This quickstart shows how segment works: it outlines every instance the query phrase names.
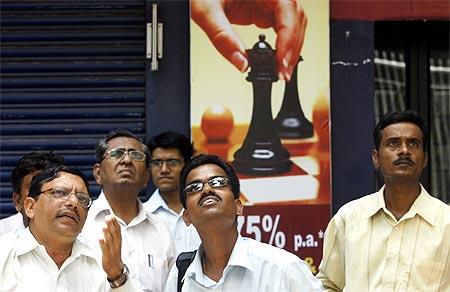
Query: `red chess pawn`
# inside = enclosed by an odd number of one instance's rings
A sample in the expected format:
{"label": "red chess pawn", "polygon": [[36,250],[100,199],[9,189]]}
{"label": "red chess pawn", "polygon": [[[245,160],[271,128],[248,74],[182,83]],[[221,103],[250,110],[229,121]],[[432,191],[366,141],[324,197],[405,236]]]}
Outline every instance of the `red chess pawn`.
{"label": "red chess pawn", "polygon": [[224,106],[220,105],[214,105],[207,108],[204,112],[202,116],[201,123],[201,128],[206,138],[208,143],[222,143],[227,142],[230,135],[233,129],[234,125],[234,121],[233,116],[230,110]]}

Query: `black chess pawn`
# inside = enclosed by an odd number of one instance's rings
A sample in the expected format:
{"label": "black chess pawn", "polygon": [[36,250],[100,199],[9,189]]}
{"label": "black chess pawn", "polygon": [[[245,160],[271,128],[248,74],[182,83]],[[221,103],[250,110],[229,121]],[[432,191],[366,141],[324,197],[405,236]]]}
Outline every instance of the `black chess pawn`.
{"label": "black chess pawn", "polygon": [[306,119],[301,106],[298,92],[297,77],[298,63],[303,60],[300,56],[299,62],[297,63],[290,81],[286,82],[283,100],[280,110],[275,120],[275,122],[279,136],[283,139],[299,139],[312,137],[314,133],[313,125],[310,121]]}
{"label": "black chess pawn", "polygon": [[249,63],[251,70],[245,80],[252,82],[254,99],[252,117],[248,132],[241,148],[235,152],[234,157],[233,166],[237,172],[246,174],[261,175],[271,175],[290,171],[291,167],[290,154],[282,145],[273,120],[271,105],[271,99],[272,83],[278,80],[274,58],[275,52],[265,40],[265,36],[260,34],[259,41],[247,52],[249,59]]}

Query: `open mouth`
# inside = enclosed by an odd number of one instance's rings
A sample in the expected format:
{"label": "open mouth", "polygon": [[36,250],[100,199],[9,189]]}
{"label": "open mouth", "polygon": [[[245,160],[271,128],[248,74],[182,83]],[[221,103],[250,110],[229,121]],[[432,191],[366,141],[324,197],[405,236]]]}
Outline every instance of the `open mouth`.
{"label": "open mouth", "polygon": [[61,218],[62,218],[66,219],[71,220],[77,223],[79,222],[79,216],[77,214],[70,212],[64,212],[56,217]]}
{"label": "open mouth", "polygon": [[206,196],[200,200],[199,205],[201,206],[205,206],[213,204],[220,202],[220,198],[214,195],[208,195],[210,196]]}

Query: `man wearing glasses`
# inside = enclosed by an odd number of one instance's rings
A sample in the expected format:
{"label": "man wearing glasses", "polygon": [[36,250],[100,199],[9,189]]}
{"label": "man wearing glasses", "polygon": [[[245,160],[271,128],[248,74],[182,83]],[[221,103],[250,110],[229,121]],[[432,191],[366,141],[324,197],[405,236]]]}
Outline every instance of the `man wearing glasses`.
{"label": "man wearing glasses", "polygon": [[[322,291],[322,285],[312,274],[307,264],[296,256],[284,250],[247,238],[241,237],[237,230],[237,216],[242,214],[243,206],[239,199],[240,191],[239,181],[233,169],[216,155],[199,155],[188,161],[182,171],[180,177],[180,199],[185,209],[182,216],[187,224],[194,224],[199,234],[202,242],[192,262],[185,272],[183,285],[181,291],[204,291],[208,290],[223,291]],[[177,291],[178,269],[174,264],[169,276],[165,291]]]}
{"label": "man wearing glasses", "polygon": [[31,179],[43,169],[50,165],[59,164],[64,164],[64,159],[63,157],[52,152],[39,152],[33,151],[20,158],[14,168],[11,174],[11,182],[13,190],[13,194],[12,198],[16,209],[19,212],[7,218],[0,220],[0,235],[24,229],[28,226],[28,218],[25,213],[24,208],[24,201],[28,195]]}
{"label": "man wearing glasses", "polygon": [[150,173],[149,165],[150,161],[150,155],[147,147],[133,134],[124,130],[117,130],[110,133],[104,138],[98,141],[96,147],[96,163],[93,170],[94,176],[98,184],[102,186],[102,191],[99,197],[94,202],[90,209],[85,227],[82,234],[95,246],[105,220],[105,216],[109,215],[115,217],[121,227],[122,243],[122,253],[124,261],[130,272],[130,277],[140,283],[140,288],[145,291],[162,291],[170,269],[175,260],[175,252],[173,240],[167,227],[155,216],[146,211],[138,197],[140,191],[146,186]]}
{"label": "man wearing glasses", "polygon": [[169,228],[174,239],[177,253],[196,250],[201,242],[194,225],[186,226],[182,218],[183,208],[181,204],[179,196],[179,176],[185,162],[192,157],[194,150],[190,140],[184,135],[171,131],[167,131],[153,137],[149,140],[148,145],[152,159],[150,162],[151,175],[153,183],[157,188],[148,201],[143,204],[146,209],[157,216],[165,222]]}
{"label": "man wearing glasses", "polygon": [[81,172],[62,165],[49,166],[32,179],[28,197],[24,200],[24,207],[26,214],[29,218],[29,227],[20,233],[11,233],[0,238],[0,291],[106,291],[114,289],[118,291],[132,291],[136,290],[132,280],[127,280],[126,268],[121,259],[121,248],[120,227],[115,219],[108,218],[106,226],[103,231],[104,238],[100,242],[102,253],[101,262],[91,248],[77,239],[86,219],[88,210],[92,203],[88,189],[88,184],[84,176]]}

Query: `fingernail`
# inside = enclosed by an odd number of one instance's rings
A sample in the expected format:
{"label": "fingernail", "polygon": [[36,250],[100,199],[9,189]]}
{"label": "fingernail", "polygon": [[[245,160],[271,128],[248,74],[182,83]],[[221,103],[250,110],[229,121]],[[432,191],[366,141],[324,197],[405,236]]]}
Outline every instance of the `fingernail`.
{"label": "fingernail", "polygon": [[236,67],[239,71],[244,72],[246,71],[248,66],[248,62],[244,55],[241,52],[237,51],[232,54],[231,59],[232,64]]}
{"label": "fingernail", "polygon": [[291,62],[292,56],[292,52],[290,49],[285,55],[285,56],[282,61],[282,63],[283,67],[288,68]]}

